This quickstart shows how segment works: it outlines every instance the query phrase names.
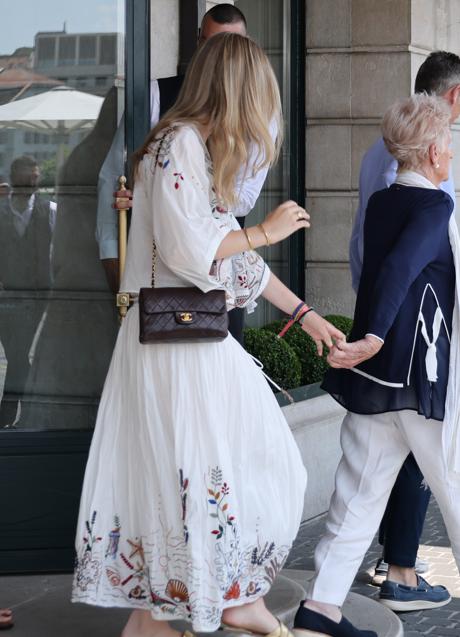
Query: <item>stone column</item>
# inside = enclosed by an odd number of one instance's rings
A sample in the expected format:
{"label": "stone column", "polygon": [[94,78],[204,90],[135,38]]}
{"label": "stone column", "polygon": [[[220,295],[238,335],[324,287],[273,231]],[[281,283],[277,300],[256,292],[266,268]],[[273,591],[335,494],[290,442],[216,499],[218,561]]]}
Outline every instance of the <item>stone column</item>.
{"label": "stone column", "polygon": [[177,69],[179,58],[179,0],[151,0],[151,48],[150,52],[151,66],[151,78],[154,79],[173,76],[177,74]]}
{"label": "stone column", "polygon": [[[307,157],[306,177],[307,191],[307,205],[312,217],[312,229],[307,233],[306,254],[306,299],[320,311],[353,315],[354,301],[348,263],[348,245],[354,216],[357,208],[359,169],[363,153],[379,137],[379,124],[384,111],[395,99],[411,94],[416,73],[421,63],[432,50],[442,48],[459,52],[458,26],[460,17],[460,4],[455,0],[307,0],[306,129]],[[455,131],[455,147],[460,145]],[[456,172],[460,171],[460,157]],[[460,173],[456,181],[460,185]]]}

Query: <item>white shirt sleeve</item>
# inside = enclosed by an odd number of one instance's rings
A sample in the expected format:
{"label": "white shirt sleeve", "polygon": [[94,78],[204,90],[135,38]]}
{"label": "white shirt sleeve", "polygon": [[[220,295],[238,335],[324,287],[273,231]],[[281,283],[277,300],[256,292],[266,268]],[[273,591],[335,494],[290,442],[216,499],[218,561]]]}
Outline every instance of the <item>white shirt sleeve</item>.
{"label": "white shirt sleeve", "polygon": [[158,80],[151,80],[150,91],[151,119],[151,128],[154,128],[159,121],[160,117],[160,94]]}
{"label": "white shirt sleeve", "polygon": [[[236,180],[236,191],[238,195],[238,202],[232,210],[233,214],[237,217],[245,217],[253,209],[256,203],[264,184],[268,171],[268,166],[254,173],[254,166],[258,158],[259,149],[254,145],[251,149],[248,165],[241,168]],[[278,130],[274,119],[270,125],[270,135],[274,141],[278,133]]]}
{"label": "white shirt sleeve", "polygon": [[[124,129],[125,123],[123,115],[121,119],[110,148],[99,174],[98,185],[98,196],[96,237],[99,247],[100,259],[118,258],[118,212],[112,207],[113,201],[113,192],[118,189],[118,179],[124,170]],[[151,112],[151,127],[155,126],[159,122],[160,104],[160,97],[158,81],[153,79],[150,86]]]}
{"label": "white shirt sleeve", "polygon": [[124,168],[124,117],[122,117],[107,155],[100,171],[98,181],[98,195],[96,229],[96,239],[99,246],[99,253],[100,259],[109,259],[118,258],[118,212],[112,207],[113,201],[113,192],[118,189],[118,178],[123,174]]}

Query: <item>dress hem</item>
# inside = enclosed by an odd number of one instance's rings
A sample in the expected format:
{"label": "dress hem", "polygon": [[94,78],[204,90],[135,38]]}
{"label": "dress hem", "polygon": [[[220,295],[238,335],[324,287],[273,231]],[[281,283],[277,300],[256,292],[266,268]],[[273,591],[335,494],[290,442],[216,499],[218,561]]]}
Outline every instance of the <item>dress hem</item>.
{"label": "dress hem", "polygon": [[[172,618],[160,611],[156,613],[147,605],[141,605],[120,600],[120,603],[105,603],[95,601],[89,598],[81,599],[71,596],[71,603],[78,604],[85,604],[96,607],[105,608],[120,608],[128,610],[146,610],[150,612],[153,619],[160,621],[174,622],[175,621],[184,621],[192,625],[194,632],[216,632],[222,626],[222,622],[214,625],[193,624],[188,616],[178,613],[178,616]],[[248,603],[252,603],[267,595],[271,587],[267,590],[246,599],[227,600],[222,606],[222,612],[227,609],[241,606]]]}

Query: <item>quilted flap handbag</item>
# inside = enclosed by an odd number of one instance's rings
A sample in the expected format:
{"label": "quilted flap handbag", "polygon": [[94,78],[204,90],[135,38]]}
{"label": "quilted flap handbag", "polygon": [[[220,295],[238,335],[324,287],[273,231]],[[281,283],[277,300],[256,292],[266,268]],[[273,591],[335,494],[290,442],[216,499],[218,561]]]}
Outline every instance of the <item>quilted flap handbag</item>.
{"label": "quilted flap handbag", "polygon": [[228,334],[228,315],[226,307],[226,298],[224,290],[212,290],[204,294],[198,287],[173,287],[155,288],[155,279],[156,244],[153,240],[152,269],[152,288],[141,288],[138,301],[139,307],[140,330],[139,339],[142,344],[165,342],[216,341],[223,340]]}

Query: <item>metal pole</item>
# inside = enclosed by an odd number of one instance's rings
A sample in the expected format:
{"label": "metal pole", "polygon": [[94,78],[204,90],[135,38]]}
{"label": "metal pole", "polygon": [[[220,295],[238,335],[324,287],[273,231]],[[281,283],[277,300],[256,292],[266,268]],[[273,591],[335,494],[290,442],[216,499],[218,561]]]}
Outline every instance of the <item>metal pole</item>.
{"label": "metal pole", "polygon": [[[117,208],[119,217],[118,218],[119,234],[118,238],[119,248],[119,279],[121,284],[122,278],[124,271],[126,258],[127,238],[127,218],[128,208]],[[121,292],[117,294],[116,303],[119,310],[120,321],[126,316],[130,303],[130,297],[129,293]],[[119,192],[122,196],[116,196],[116,204],[129,204],[129,199],[123,196],[123,192],[127,190],[126,185],[127,180],[125,176],[120,176],[119,181]]]}

